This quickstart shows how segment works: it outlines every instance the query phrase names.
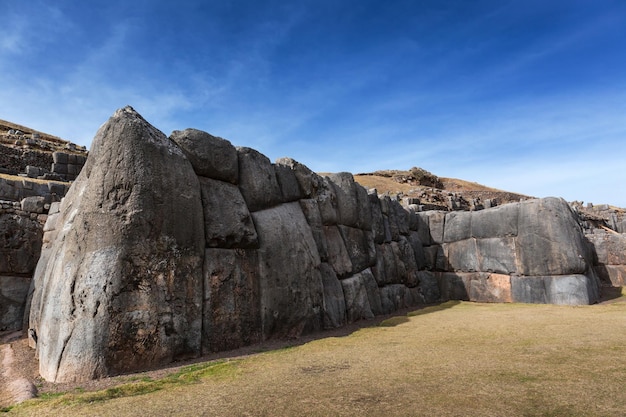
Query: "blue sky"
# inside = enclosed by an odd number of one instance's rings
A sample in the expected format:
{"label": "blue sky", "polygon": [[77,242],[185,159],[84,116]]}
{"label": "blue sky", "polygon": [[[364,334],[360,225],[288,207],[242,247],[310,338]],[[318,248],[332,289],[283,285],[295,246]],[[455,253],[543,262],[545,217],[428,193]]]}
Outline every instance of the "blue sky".
{"label": "blue sky", "polygon": [[292,1],[36,1],[0,1],[0,117],[89,146],[96,131],[116,109],[129,104],[164,133],[193,126],[230,140],[233,144],[257,149],[273,160],[288,155],[317,171],[367,172],[379,169],[407,169],[416,165],[444,177],[456,177],[538,197],[553,196],[626,206],[626,2],[622,0],[536,0]]}

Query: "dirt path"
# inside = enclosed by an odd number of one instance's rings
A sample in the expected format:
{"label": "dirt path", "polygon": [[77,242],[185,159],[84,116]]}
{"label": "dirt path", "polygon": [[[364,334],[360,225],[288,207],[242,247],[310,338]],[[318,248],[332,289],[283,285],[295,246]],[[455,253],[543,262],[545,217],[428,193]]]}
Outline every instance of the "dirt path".
{"label": "dirt path", "polygon": [[0,407],[4,407],[30,399],[37,395],[37,390],[33,383],[37,375],[37,370],[36,361],[32,359],[33,352],[28,350],[27,341],[19,332],[13,332],[0,336]]}

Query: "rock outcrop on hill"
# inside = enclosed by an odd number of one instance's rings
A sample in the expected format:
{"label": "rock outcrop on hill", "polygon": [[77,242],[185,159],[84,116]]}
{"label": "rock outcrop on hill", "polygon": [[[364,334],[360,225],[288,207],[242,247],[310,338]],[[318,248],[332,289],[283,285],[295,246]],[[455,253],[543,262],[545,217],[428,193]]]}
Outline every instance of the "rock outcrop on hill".
{"label": "rock outcrop on hill", "polygon": [[249,148],[235,148],[227,141],[193,129],[173,133],[169,139],[129,107],[117,111],[97,133],[88,161],[57,211],[52,211],[45,226],[44,246],[35,274],[29,315],[31,342],[36,348],[42,377],[57,382],[82,380],[156,366],[181,357],[234,348],[274,337],[291,337],[411,306],[454,299],[499,302],[544,302],[585,305],[597,301],[598,282],[592,267],[593,256],[572,209],[561,199],[530,200],[478,212],[418,212],[394,199],[363,189],[348,172],[321,177],[288,157],[272,164],[265,156]]}

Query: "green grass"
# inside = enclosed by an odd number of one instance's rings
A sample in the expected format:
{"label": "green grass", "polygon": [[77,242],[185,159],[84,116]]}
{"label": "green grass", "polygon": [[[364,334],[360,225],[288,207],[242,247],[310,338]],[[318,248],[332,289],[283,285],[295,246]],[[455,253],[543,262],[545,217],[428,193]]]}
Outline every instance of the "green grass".
{"label": "green grass", "polygon": [[626,408],[626,303],[578,307],[520,304],[485,304],[456,302],[429,307],[383,321],[380,325],[362,329],[343,337],[328,337],[294,347],[253,355],[243,359],[194,365],[158,380],[140,375],[117,387],[98,392],[74,392],[55,397],[29,401],[8,411],[8,415],[126,416],[172,415],[261,416],[493,416],[621,416]]}
{"label": "green grass", "polygon": [[79,387],[70,392],[54,393],[43,393],[36,399],[31,400],[18,406],[21,409],[37,408],[43,405],[49,407],[72,406],[102,402],[117,398],[130,397],[151,393],[167,388],[197,383],[203,379],[210,378],[222,378],[236,374],[237,360],[227,361],[222,360],[187,366],[161,379],[154,380],[146,376],[129,378],[129,382],[122,384],[118,386],[95,392],[85,392],[83,388]]}

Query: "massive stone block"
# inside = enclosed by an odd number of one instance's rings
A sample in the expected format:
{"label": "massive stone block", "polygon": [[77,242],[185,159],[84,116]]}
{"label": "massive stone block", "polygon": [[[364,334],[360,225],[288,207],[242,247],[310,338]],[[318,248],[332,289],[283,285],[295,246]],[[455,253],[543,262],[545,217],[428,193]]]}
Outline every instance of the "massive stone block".
{"label": "massive stone block", "polygon": [[262,327],[262,333],[265,338],[276,337],[295,337],[305,332],[322,328],[323,285],[320,270],[320,259],[316,244],[305,217],[298,202],[295,202],[256,212],[252,214],[259,238],[259,269]]}
{"label": "massive stone block", "polygon": [[346,324],[346,305],[342,286],[333,269],[326,263],[320,264],[320,270],[322,278],[323,288],[323,324],[325,329],[330,329],[340,327]]}
{"label": "massive stone block", "polygon": [[234,146],[227,140],[213,136],[208,133],[194,129],[186,129],[182,131],[173,131],[169,138],[174,141],[181,149],[191,164],[197,175],[227,182],[237,185],[239,173],[237,152]]}
{"label": "massive stone block", "polygon": [[118,111],[97,133],[87,163],[61,205],[56,236],[37,266],[30,312],[30,327],[36,334],[40,374],[47,380],[59,382],[82,380],[151,367],[188,355],[195,355],[200,351],[202,311],[202,260],[204,256],[204,232],[199,182],[191,165],[179,148],[128,106]]}
{"label": "massive stone block", "polygon": [[511,276],[511,287],[512,299],[514,302],[535,303],[543,303],[573,305],[585,305],[592,304],[598,301],[599,292],[595,276],[588,276],[580,274],[574,274],[570,275],[544,276]]}
{"label": "massive stone block", "polygon": [[283,202],[282,193],[276,177],[274,168],[269,159],[257,151],[253,149],[245,147],[237,147],[239,166],[239,187],[250,211],[252,212],[273,207]]}
{"label": "massive stone block", "polygon": [[261,342],[260,285],[258,253],[254,250],[207,249],[205,253],[204,272],[203,351],[221,351]]}
{"label": "massive stone block", "polygon": [[327,243],[328,253],[328,262],[333,268],[337,276],[341,278],[351,274],[353,270],[353,265],[347,249],[338,227],[336,226],[324,226],[323,229],[324,235]]}
{"label": "massive stone block", "polygon": [[591,256],[590,249],[571,209],[564,200],[555,198],[538,199],[519,203],[519,214],[517,243],[520,275],[531,276],[584,274],[591,263]]}
{"label": "massive stone block", "polygon": [[362,207],[359,207],[356,187],[359,187],[354,181],[352,174],[345,172],[341,172],[343,173],[331,174],[328,176],[334,189],[336,197],[339,216],[338,221],[343,225],[355,227],[358,227],[359,223],[359,211]]}
{"label": "massive stone block", "polygon": [[366,319],[373,318],[374,316],[370,305],[366,287],[360,274],[358,274],[341,281],[345,298],[347,318],[347,322],[353,322],[362,319]]}
{"label": "massive stone block", "polygon": [[257,234],[246,204],[237,186],[221,181],[200,177],[201,193],[204,218],[204,227],[207,247],[236,248],[253,248],[258,246]]}

